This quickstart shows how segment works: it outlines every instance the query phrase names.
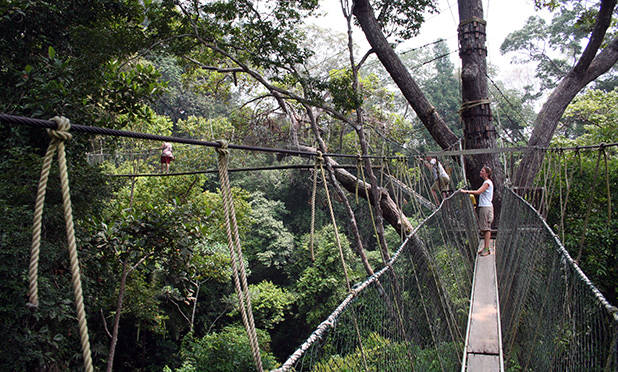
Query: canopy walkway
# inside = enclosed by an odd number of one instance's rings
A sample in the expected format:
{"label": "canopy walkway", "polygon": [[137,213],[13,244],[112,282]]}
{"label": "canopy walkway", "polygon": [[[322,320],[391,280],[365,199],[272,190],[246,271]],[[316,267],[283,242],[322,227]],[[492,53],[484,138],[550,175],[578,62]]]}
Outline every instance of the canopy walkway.
{"label": "canopy walkway", "polygon": [[376,371],[413,371],[436,370],[489,371],[504,370],[505,361],[515,368],[538,371],[615,371],[618,367],[618,313],[591,283],[575,263],[539,213],[527,202],[510,189],[505,189],[500,224],[493,254],[474,261],[478,240],[475,231],[469,231],[469,226],[476,226],[471,204],[466,194],[454,193],[406,239],[386,267],[359,285],[289,358],[277,371],[339,371],[343,370]]}
{"label": "canopy walkway", "polygon": [[[462,370],[473,371],[504,371],[503,361],[500,323],[495,262],[495,248],[491,248],[491,255],[485,256],[478,256],[475,265],[473,286],[470,298],[470,311],[462,364]],[[483,243],[479,243],[479,250],[483,247]]]}
{"label": "canopy walkway", "polygon": [[[393,180],[393,185],[410,194],[434,211],[409,234],[384,267],[366,280],[353,286],[348,295],[277,371],[416,371],[435,370],[490,371],[506,369],[544,371],[618,371],[618,313],[592,284],[570,256],[538,210],[508,187],[504,189],[498,233],[490,257],[476,257],[479,244],[476,219],[470,197],[459,192],[451,194],[437,208],[419,193]],[[142,138],[216,147],[222,147],[220,143],[141,134]],[[102,128],[74,126],[84,132],[129,136],[128,132],[107,130]],[[42,120],[33,120],[36,125],[49,128],[50,124]],[[265,147],[251,150],[277,152]],[[16,120],[3,115],[4,120]],[[236,145],[240,150],[250,148]],[[305,152],[305,156],[317,155]]]}

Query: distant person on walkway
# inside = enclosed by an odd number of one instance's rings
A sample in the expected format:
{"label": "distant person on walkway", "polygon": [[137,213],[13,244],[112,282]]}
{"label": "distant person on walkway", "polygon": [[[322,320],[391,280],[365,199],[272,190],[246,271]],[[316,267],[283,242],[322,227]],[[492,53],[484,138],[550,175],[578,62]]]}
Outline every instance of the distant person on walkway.
{"label": "distant person on walkway", "polygon": [[484,181],[480,188],[476,190],[461,190],[461,193],[477,195],[478,196],[478,218],[480,231],[484,238],[484,247],[477,252],[482,256],[490,255],[489,245],[491,237],[491,227],[494,217],[493,203],[492,203],[494,187],[491,177],[492,172],[491,168],[484,165],[480,171],[480,176]]}
{"label": "distant person on walkway", "polygon": [[440,204],[440,200],[437,195],[440,194],[442,198],[447,198],[447,192],[450,181],[450,177],[449,176],[440,162],[435,158],[428,156],[426,156],[423,162],[432,172],[433,177],[434,181],[430,189],[436,204]]}
{"label": "distant person on walkway", "polygon": [[161,158],[161,172],[164,173],[162,172],[168,173],[169,171],[169,166],[171,161],[174,160],[174,156],[172,152],[172,144],[165,141],[161,147],[162,151]]}

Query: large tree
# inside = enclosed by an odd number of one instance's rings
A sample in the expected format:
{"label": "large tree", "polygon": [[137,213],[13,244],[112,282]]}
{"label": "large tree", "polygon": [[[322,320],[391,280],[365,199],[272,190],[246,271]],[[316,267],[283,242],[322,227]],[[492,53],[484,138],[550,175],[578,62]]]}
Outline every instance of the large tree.
{"label": "large tree", "polygon": [[[607,32],[612,22],[612,18],[616,4],[616,0],[601,0],[598,5],[598,9],[587,9],[581,14],[581,18],[586,17],[595,21],[580,26],[589,30],[588,43],[575,63],[560,80],[543,105],[534,122],[534,129],[528,142],[528,146],[537,146],[544,147],[548,146],[559,122],[569,104],[581,90],[594,80],[611,69],[618,59],[618,36]],[[543,152],[529,152],[524,157],[517,171],[514,182],[517,186],[530,186],[543,160]],[[573,1],[565,1],[566,5]]]}
{"label": "large tree", "polygon": [[[299,47],[303,36],[298,26],[304,15],[310,14],[317,4],[310,1],[299,2],[294,9],[289,2],[277,1],[270,3],[267,12],[251,3],[224,1],[206,4],[180,3],[188,28],[199,46],[211,52],[197,54],[193,61],[203,65],[217,64],[216,71],[229,73],[244,72],[257,81],[267,90],[262,99],[272,99],[278,104],[282,113],[290,118],[291,143],[297,143],[297,131],[306,116],[294,105],[298,103],[311,106],[330,117],[348,125],[356,131],[362,148],[364,140],[363,122],[367,118],[358,81],[358,67],[364,63],[370,54],[375,54],[411,107],[439,146],[445,149],[454,147],[460,139],[450,128],[435,108],[436,102],[432,103],[395,51],[394,45],[415,35],[423,20],[423,11],[435,9],[432,0],[415,1],[405,0],[398,1],[342,0],[341,7],[349,25],[352,17],[360,26],[371,48],[360,61],[356,61],[354,48],[348,46],[350,57],[350,75],[341,74],[351,87],[333,92],[332,77],[314,76],[306,62],[310,60],[311,53]],[[492,122],[488,93],[485,38],[485,25],[481,0],[459,0],[460,24],[458,28],[462,63],[462,96],[463,146],[468,149],[484,149],[496,147],[496,130]],[[566,105],[591,81],[611,68],[618,57],[615,40],[603,43],[615,4],[615,0],[603,0],[598,5],[598,11],[591,7],[581,16],[590,20],[590,40],[573,68],[557,86],[537,117],[529,142],[529,146],[547,146]],[[465,157],[468,182],[474,187],[480,185],[479,169],[486,163],[495,169],[494,178],[499,190],[504,179],[497,154],[482,153]],[[537,152],[528,152],[517,172],[516,184],[527,185],[537,172],[542,156]],[[337,99],[343,95],[348,100],[347,105],[338,104]],[[351,45],[351,28],[348,33]],[[566,0],[564,6],[573,2]]]}
{"label": "large tree", "polygon": [[[528,143],[529,146],[547,146],[561,117],[570,101],[590,82],[609,70],[615,63],[618,58],[618,40],[612,34],[607,41],[606,33],[611,22],[616,0],[603,0],[597,3],[598,11],[592,7],[582,10],[581,17],[588,19],[589,41],[576,63],[562,79],[544,104],[535,121],[533,131]],[[495,130],[492,124],[487,97],[484,25],[481,0],[459,0],[460,27],[459,25],[460,53],[462,60],[462,94],[464,105],[464,143],[466,148],[488,148],[495,147]],[[420,90],[411,76],[407,71],[384,34],[389,17],[396,17],[397,12],[392,9],[401,3],[394,5],[378,1],[372,3],[368,0],[355,0],[353,12],[370,44],[380,60],[436,141],[444,149],[456,144],[457,139]],[[529,185],[537,172],[543,157],[542,152],[529,152],[524,158],[517,171],[516,184],[524,186]],[[468,167],[468,178],[474,184],[479,183],[475,173],[483,163],[498,164],[495,155],[477,156]],[[378,7],[379,15],[375,16],[374,6]],[[562,5],[568,5],[573,1],[564,1]],[[549,2],[549,6],[557,6],[556,2]]]}

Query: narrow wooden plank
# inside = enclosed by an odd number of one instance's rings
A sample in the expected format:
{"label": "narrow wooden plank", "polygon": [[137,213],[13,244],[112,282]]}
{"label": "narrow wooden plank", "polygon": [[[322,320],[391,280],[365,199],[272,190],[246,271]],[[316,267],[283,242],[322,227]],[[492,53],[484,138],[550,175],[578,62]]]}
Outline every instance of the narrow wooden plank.
{"label": "narrow wooden plank", "polygon": [[471,316],[469,328],[467,352],[481,354],[500,354],[500,345],[498,325],[497,290],[495,287],[496,280],[495,265],[495,253],[492,249],[492,254],[487,256],[478,256],[475,275],[475,280],[473,292]]}
{"label": "narrow wooden plank", "polygon": [[479,354],[469,353],[467,360],[466,371],[471,372],[491,372],[500,371],[500,364],[499,355],[493,355]]}

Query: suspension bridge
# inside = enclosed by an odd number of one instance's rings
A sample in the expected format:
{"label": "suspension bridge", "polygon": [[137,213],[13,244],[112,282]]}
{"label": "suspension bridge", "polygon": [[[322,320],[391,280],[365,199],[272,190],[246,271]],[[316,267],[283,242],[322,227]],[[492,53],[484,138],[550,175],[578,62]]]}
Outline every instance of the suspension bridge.
{"label": "suspension bridge", "polygon": [[[430,370],[493,371],[506,369],[544,371],[618,371],[618,312],[595,287],[577,265],[546,221],[541,212],[514,189],[505,186],[496,237],[492,242],[492,255],[477,258],[479,242],[476,219],[470,198],[457,190],[445,199],[409,234],[384,267],[362,282],[350,286],[349,294],[276,371],[421,371]],[[220,147],[222,143],[212,143],[143,134],[141,138]],[[78,131],[129,136],[126,132],[76,126]],[[32,121],[25,124],[56,128],[52,121]],[[415,191],[409,190],[426,207],[432,203]],[[20,120],[3,114],[1,120],[11,124]],[[256,359],[257,370],[261,369],[258,352]]]}

